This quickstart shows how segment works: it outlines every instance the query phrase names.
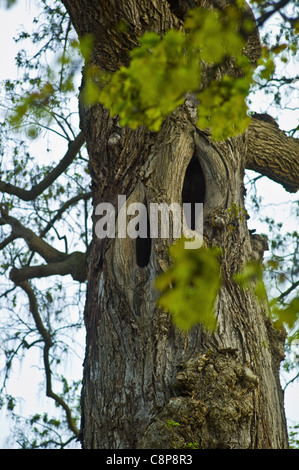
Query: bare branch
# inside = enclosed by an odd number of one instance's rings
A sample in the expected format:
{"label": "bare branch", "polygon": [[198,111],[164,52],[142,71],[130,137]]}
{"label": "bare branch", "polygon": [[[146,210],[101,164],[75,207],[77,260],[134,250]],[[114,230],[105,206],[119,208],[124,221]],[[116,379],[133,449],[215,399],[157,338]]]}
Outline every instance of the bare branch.
{"label": "bare branch", "polygon": [[41,256],[48,262],[52,262],[61,260],[68,256],[64,253],[57,250],[50,245],[46,242],[40,237],[36,235],[33,231],[23,226],[17,219],[13,217],[8,215],[7,211],[0,204],[0,210],[1,214],[0,225],[9,224],[12,228],[11,238],[13,236],[16,238],[23,238],[26,242],[30,250],[37,252]]}
{"label": "bare branch", "polygon": [[272,16],[277,12],[285,7],[291,1],[289,0],[281,0],[278,2],[270,5],[274,7],[268,11],[266,11],[263,13],[261,15],[257,20],[257,25],[259,28]]}
{"label": "bare branch", "polygon": [[[4,207],[0,204],[0,211],[2,216],[0,220],[0,225],[9,224],[12,228],[12,234],[1,243],[3,247],[13,240],[19,238],[23,238],[26,242],[30,250],[37,253],[46,260],[48,264],[35,266],[27,266],[20,268],[13,268],[10,273],[10,279],[14,282],[18,284],[28,279],[46,277],[54,275],[65,275],[70,274],[75,281],[84,282],[87,276],[87,261],[88,253],[76,252],[68,254],[62,252],[54,248],[31,230],[23,226],[16,218],[9,216]],[[58,219],[67,207],[79,200],[90,197],[90,193],[86,195],[79,195],[64,204],[56,215]],[[47,229],[52,227],[55,217],[51,222]]]}
{"label": "bare branch", "polygon": [[[92,192],[90,190],[90,192],[79,194],[67,201],[58,209],[54,217],[50,220],[46,226],[40,233],[40,237],[44,237],[49,230],[53,227],[55,222],[60,219],[63,213],[71,206],[75,204],[79,201],[83,199],[86,205],[88,199],[92,196]],[[28,265],[29,265],[34,255],[33,251],[30,256],[28,261]],[[5,246],[13,240],[7,240],[7,242]],[[6,241],[4,240],[3,244]],[[87,243],[86,246],[88,246]]]}
{"label": "bare branch", "polygon": [[299,286],[299,280],[294,283],[285,291],[281,293],[277,299],[277,300],[281,301],[294,290]]}
{"label": "bare branch", "polygon": [[42,237],[49,231],[56,221],[60,219],[63,213],[71,206],[75,204],[79,201],[82,200],[86,201],[92,196],[92,192],[90,190],[90,192],[79,194],[75,196],[63,204],[59,209],[55,215],[48,223],[46,227],[42,231],[40,235]]}
{"label": "bare branch", "polygon": [[52,374],[50,364],[49,355],[49,351],[53,344],[50,332],[44,327],[41,316],[40,317],[36,296],[32,288],[32,287],[28,281],[25,281],[20,284],[20,286],[27,295],[29,300],[30,310],[32,314],[36,327],[44,342],[44,355],[43,353],[45,371],[46,377],[46,395],[51,398],[59,405],[63,408],[66,414],[67,422],[70,430],[77,436],[79,435],[79,431],[76,426],[74,422],[70,408],[62,398],[52,391]]}
{"label": "bare branch", "polygon": [[16,196],[25,201],[29,201],[33,200],[37,197],[55,181],[67,168],[72,162],[81,148],[85,141],[82,131],[73,141],[69,143],[68,149],[65,155],[55,168],[39,183],[34,186],[29,190],[23,189],[11,184],[0,180],[0,191]]}

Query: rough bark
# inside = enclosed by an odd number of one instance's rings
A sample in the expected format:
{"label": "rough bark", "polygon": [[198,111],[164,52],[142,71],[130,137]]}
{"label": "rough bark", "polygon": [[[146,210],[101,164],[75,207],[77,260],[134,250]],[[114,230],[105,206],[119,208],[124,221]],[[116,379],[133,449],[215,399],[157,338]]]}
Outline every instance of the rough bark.
{"label": "rough bark", "polygon": [[[170,264],[166,249],[173,240],[159,238],[146,241],[142,247],[139,239],[119,238],[102,240],[94,236],[90,262],[85,317],[87,337],[82,398],[82,442],[84,448],[160,448],[183,447],[196,442],[200,448],[286,448],[288,444],[282,394],[279,379],[279,366],[284,354],[284,332],[273,328],[268,317],[267,305],[262,305],[251,290],[242,291],[232,280],[234,274],[251,258],[261,259],[267,246],[263,237],[250,235],[245,220],[236,220],[233,231],[229,226],[228,210],[234,202],[238,207],[244,208],[244,193],[243,180],[245,168],[254,161],[251,137],[254,127],[241,136],[216,143],[195,125],[189,100],[169,116],[158,133],[152,133],[142,127],[134,131],[120,126],[100,104],[88,109],[81,105],[81,124],[89,151],[94,207],[101,202],[110,202],[117,208],[117,195],[126,195],[127,202],[160,203],[181,202],[186,179],[200,189],[197,202],[204,202],[204,239],[206,244],[221,246],[223,250],[221,262],[223,284],[215,306],[219,329],[213,334],[198,326],[185,334],[174,327],[170,316],[156,306],[158,295],[153,283],[157,275]],[[151,29],[162,33],[169,28],[181,26],[177,11],[172,7],[175,2],[130,0],[120,2],[83,0],[79,2],[64,0],[78,34],[93,33],[96,39],[93,61],[105,70],[115,70],[122,63],[127,63],[127,53],[143,31]],[[115,28],[121,18],[130,25],[127,37]],[[170,420],[178,421],[180,426],[172,428],[166,424]],[[191,160],[197,169],[191,172],[187,170]],[[94,226],[99,220],[93,213]]]}

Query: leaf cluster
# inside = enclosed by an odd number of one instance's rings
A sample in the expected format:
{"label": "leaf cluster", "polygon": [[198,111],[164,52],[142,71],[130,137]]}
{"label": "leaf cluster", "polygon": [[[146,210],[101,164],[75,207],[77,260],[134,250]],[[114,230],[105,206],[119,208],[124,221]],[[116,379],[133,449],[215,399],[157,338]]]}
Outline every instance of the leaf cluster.
{"label": "leaf cluster", "polygon": [[[215,139],[221,139],[243,132],[250,121],[246,113],[247,109],[245,100],[248,94],[252,78],[252,68],[248,59],[243,53],[245,40],[238,27],[242,14],[240,9],[231,4],[224,12],[214,11],[200,8],[190,11],[184,25],[185,30],[170,30],[162,37],[153,32],[147,32],[140,38],[139,46],[131,51],[131,61],[128,67],[123,66],[109,78],[106,74],[103,79],[100,73],[87,75],[85,95],[89,103],[100,101],[109,109],[112,115],[119,115],[121,125],[128,125],[133,128],[142,124],[154,131],[158,131],[166,117],[179,106],[183,104],[187,92],[196,93],[198,100],[198,125],[203,128],[210,127]],[[222,79],[216,79],[217,71],[220,66],[227,66],[231,60],[239,70],[239,78],[234,77],[229,74],[222,74]],[[203,83],[208,69],[211,76],[207,86]],[[247,30],[253,27],[247,21]]]}
{"label": "leaf cluster", "polygon": [[186,250],[184,245],[186,240],[183,238],[169,248],[169,254],[173,261],[169,269],[161,274],[156,280],[156,288],[163,293],[159,298],[158,305],[171,313],[174,324],[179,328],[183,330],[188,330],[197,324],[202,324],[205,328],[213,330],[216,326],[216,321],[214,313],[214,306],[221,280],[219,258],[221,249],[215,248],[208,249],[203,247],[195,250]]}

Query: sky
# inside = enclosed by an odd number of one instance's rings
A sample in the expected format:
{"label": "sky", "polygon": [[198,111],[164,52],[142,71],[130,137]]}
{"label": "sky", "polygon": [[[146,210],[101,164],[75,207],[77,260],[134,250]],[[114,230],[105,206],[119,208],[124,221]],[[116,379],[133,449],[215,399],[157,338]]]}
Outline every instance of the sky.
{"label": "sky", "polygon": [[[34,0],[21,0],[10,11],[0,7],[0,80],[17,76],[17,69],[14,63],[14,58],[20,46],[14,43],[13,38],[21,23],[30,26],[35,13]],[[50,410],[52,406],[51,400],[45,400],[40,384],[42,376],[36,364],[36,360],[28,354],[16,373],[10,392],[22,397],[20,411],[26,415],[35,413],[37,404],[42,410],[45,406]],[[262,208],[267,214],[279,217],[285,230],[291,230],[298,229],[298,222],[289,213],[289,199],[295,200],[298,195],[290,195],[279,185],[264,177],[257,185],[258,191],[263,197]],[[299,386],[298,382],[288,387],[285,394],[286,415],[290,424],[294,423],[299,421]],[[10,423],[6,416],[6,410],[0,410],[0,448],[9,448],[13,446],[12,441],[7,439],[10,431]],[[287,130],[294,127],[294,114],[286,109],[280,114],[279,123],[281,128]],[[253,99],[253,108],[258,112],[265,112],[271,104],[268,99],[258,94]],[[249,228],[256,228],[259,233],[265,231],[265,226],[261,225],[256,218],[250,218],[249,223]],[[82,365],[79,361],[72,366],[76,368],[75,373],[80,376],[82,369]],[[292,96],[292,104],[299,106],[299,94]]]}

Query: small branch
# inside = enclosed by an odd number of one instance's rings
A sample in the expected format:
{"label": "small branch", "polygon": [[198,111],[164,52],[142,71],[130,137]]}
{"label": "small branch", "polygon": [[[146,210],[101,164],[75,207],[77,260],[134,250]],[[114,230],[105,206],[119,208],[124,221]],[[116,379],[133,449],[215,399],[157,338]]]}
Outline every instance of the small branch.
{"label": "small branch", "polygon": [[85,201],[87,201],[92,196],[92,192],[88,192],[86,193],[78,194],[63,204],[52,219],[48,222],[47,226],[44,228],[40,234],[41,237],[45,236],[45,235],[52,227],[56,221],[60,219],[63,213],[71,206],[75,204],[79,201],[83,199]]}
{"label": "small branch", "polygon": [[45,371],[46,377],[46,396],[50,397],[59,405],[64,409],[69,429],[77,436],[79,435],[79,431],[76,426],[72,417],[71,411],[69,407],[62,398],[53,392],[52,387],[52,374],[50,365],[49,354],[49,349],[53,346],[53,342],[51,336],[49,332],[44,326],[41,318],[39,312],[36,296],[29,282],[25,281],[19,285],[27,295],[29,300],[30,310],[32,314],[36,327],[44,342],[44,355],[43,353]]}
{"label": "small branch", "polygon": [[299,280],[297,281],[290,286],[287,290],[279,295],[276,300],[280,301],[287,296],[295,289],[296,289],[298,285],[299,287]]}
{"label": "small branch", "polygon": [[14,291],[16,288],[16,286],[12,287],[11,289],[9,289],[0,295],[0,298],[5,297],[10,293]]}
{"label": "small branch", "polygon": [[298,376],[299,378],[299,373],[297,374],[293,377],[293,378],[288,381],[284,387],[283,391],[284,390],[285,391],[287,387],[288,386],[296,380],[297,380]]}
{"label": "small branch", "polygon": [[82,131],[73,141],[69,143],[68,149],[65,155],[55,168],[39,183],[31,188],[30,190],[26,190],[0,180],[0,191],[16,196],[25,201],[29,201],[33,200],[37,197],[55,181],[66,169],[72,162],[81,148],[85,141]]}
{"label": "small branch", "polygon": [[0,251],[4,249],[7,245],[19,237],[15,236],[17,235],[12,234],[10,235],[4,240],[0,243]]}

